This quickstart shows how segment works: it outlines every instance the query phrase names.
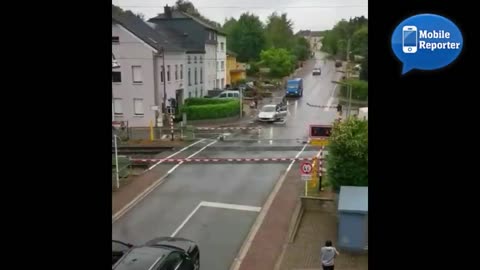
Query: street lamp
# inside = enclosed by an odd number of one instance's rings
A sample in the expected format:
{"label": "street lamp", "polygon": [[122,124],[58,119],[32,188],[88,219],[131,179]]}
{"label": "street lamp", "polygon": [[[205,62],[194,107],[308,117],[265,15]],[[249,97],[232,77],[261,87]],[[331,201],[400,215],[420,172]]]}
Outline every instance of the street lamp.
{"label": "street lamp", "polygon": [[332,83],[342,85],[347,86],[348,98],[348,102],[347,117],[350,117],[351,110],[352,92],[352,85],[348,83],[337,81],[332,81]]}
{"label": "street lamp", "polygon": [[118,159],[118,153],[117,142],[118,136],[114,134],[114,140],[115,156],[116,178],[116,187],[118,190],[120,186],[119,181],[119,176]]}

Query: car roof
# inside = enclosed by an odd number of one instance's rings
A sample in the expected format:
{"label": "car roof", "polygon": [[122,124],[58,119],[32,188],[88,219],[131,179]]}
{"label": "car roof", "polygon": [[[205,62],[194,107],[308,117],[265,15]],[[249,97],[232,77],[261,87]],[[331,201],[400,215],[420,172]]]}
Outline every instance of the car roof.
{"label": "car roof", "polygon": [[303,79],[299,78],[295,78],[288,81],[291,82],[296,81],[300,81]]}
{"label": "car roof", "polygon": [[276,107],[277,105],[272,104],[268,104],[263,106],[264,108],[267,107]]}
{"label": "car roof", "polygon": [[118,270],[146,270],[150,269],[153,265],[162,260],[169,254],[173,251],[172,250],[160,247],[141,246],[133,248],[116,263],[113,269]]}

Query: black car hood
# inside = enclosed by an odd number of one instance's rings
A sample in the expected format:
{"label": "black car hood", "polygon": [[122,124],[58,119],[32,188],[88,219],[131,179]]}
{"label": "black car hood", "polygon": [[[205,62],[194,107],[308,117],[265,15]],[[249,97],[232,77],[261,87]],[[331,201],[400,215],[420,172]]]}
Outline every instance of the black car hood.
{"label": "black car hood", "polygon": [[194,242],[187,239],[175,237],[160,237],[152,239],[145,244],[147,246],[169,246],[178,248],[190,254],[193,251],[196,246]]}

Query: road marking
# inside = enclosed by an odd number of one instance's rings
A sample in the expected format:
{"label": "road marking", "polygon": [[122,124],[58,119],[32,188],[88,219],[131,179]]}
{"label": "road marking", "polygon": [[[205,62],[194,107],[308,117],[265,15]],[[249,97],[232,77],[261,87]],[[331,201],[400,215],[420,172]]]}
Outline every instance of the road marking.
{"label": "road marking", "polygon": [[[217,142],[217,140],[214,140],[214,141],[208,144],[196,152],[186,158],[187,159],[189,159],[193,157],[203,151],[203,150]],[[181,161],[173,167],[167,172],[167,175],[171,174],[174,171],[182,164],[185,162],[183,161]]]}
{"label": "road marking", "polygon": [[182,152],[199,143],[204,141],[206,139],[202,139],[198,141],[187,146],[176,152],[165,158],[164,158],[147,169],[147,171],[151,170],[152,169],[158,165],[162,163],[166,160],[169,159]]}
{"label": "road marking", "polygon": [[206,207],[221,208],[234,210],[249,211],[255,212],[259,212],[261,211],[261,207],[252,206],[244,205],[232,204],[213,202],[203,201],[202,200],[201,205]]}
{"label": "road marking", "polygon": [[200,202],[196,207],[186,218],[177,228],[171,235],[171,237],[175,237],[178,232],[182,229],[191,218],[198,210],[202,205],[202,202]]}
{"label": "road marking", "polygon": [[259,212],[261,211],[261,207],[250,206],[246,205],[231,204],[215,202],[201,201],[194,209],[183,221],[176,229],[171,235],[171,237],[175,237],[178,233],[188,222],[193,216],[202,206],[205,207],[221,208],[226,209],[237,210],[246,211]]}
{"label": "road marking", "polygon": [[[137,196],[125,206],[120,210],[112,216],[112,224],[114,223],[132,208],[152,192],[157,187],[164,182],[164,181],[174,170],[180,166],[183,162],[180,162],[180,163],[176,165],[165,174],[162,177],[156,181],[149,187]],[[196,155],[211,145],[217,142],[217,140],[215,140],[211,143],[210,143],[193,154],[188,157],[189,158],[190,158]]]}
{"label": "road marking", "polygon": [[[293,160],[287,168],[285,172],[277,182],[274,187],[263,207],[256,219],[246,239],[242,245],[238,254],[229,270],[237,270],[240,268],[241,264],[249,249],[257,233],[265,218],[268,211],[272,204],[274,199],[278,193],[285,180],[288,173],[292,167],[296,160]],[[296,158],[298,158],[303,152],[307,146],[306,143],[303,148],[297,153]]]}

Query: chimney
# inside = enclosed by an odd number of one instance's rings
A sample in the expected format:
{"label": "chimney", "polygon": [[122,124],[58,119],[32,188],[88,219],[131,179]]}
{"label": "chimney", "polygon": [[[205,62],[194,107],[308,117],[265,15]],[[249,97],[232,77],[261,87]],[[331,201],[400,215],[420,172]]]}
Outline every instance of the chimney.
{"label": "chimney", "polygon": [[167,4],[164,8],[165,17],[168,19],[171,19],[172,17],[172,13],[171,6],[170,8]]}

